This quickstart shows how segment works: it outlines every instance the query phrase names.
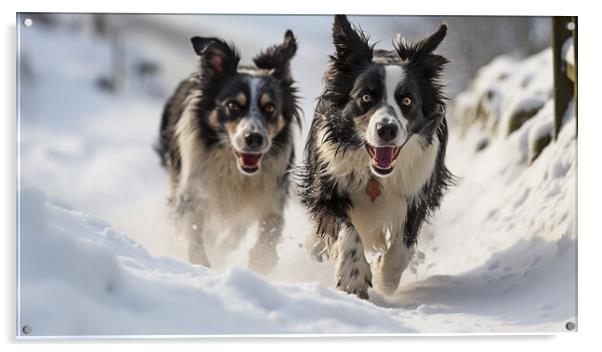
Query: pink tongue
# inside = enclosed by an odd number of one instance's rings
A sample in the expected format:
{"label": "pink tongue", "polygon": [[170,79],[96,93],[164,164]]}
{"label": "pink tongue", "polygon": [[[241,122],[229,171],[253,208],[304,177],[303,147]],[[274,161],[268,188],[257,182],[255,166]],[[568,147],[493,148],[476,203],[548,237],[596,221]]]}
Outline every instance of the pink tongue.
{"label": "pink tongue", "polygon": [[256,166],[261,156],[260,154],[243,154],[241,155],[243,163],[246,166]]}
{"label": "pink tongue", "polygon": [[390,165],[393,160],[393,156],[394,148],[390,147],[382,147],[378,148],[375,148],[375,153],[374,158],[378,165],[381,166],[385,167]]}

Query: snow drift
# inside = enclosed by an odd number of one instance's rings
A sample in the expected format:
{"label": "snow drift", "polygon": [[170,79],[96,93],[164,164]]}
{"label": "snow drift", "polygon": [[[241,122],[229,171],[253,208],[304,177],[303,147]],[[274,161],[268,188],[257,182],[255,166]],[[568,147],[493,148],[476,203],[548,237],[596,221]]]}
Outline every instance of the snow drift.
{"label": "snow drift", "polygon": [[386,310],[317,284],[273,284],[245,269],[231,269],[221,273],[201,267],[189,265],[166,257],[154,258],[142,247],[116,231],[108,224],[94,216],[76,211],[56,201],[47,200],[43,194],[30,190],[20,192],[20,218],[24,220],[20,230],[20,322],[33,327],[32,335],[52,336],[133,335],[172,335],[282,333],[340,333],[411,332],[401,320],[391,316]]}

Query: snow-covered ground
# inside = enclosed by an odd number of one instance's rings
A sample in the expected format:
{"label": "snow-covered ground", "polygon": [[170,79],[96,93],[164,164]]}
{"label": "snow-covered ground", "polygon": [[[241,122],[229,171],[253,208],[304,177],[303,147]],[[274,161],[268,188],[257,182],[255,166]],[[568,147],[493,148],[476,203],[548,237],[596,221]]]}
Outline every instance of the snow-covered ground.
{"label": "snow-covered ground", "polygon": [[107,223],[87,213],[80,212],[53,200],[49,200],[39,192],[25,190],[20,193],[20,215],[23,220],[21,230],[20,321],[33,327],[34,335],[165,335],[287,333],[349,333],[402,332],[413,331],[399,318],[391,315],[388,310],[314,283],[295,284],[271,283],[248,270],[236,268],[219,273],[199,266],[192,266],[167,257],[152,257],[143,246],[116,231]]}
{"label": "snow-covered ground", "polygon": [[[131,78],[119,95],[101,91],[93,84],[99,75],[109,74],[110,44],[83,31],[74,33],[63,28],[20,30],[22,66],[20,125],[20,250],[19,325],[32,325],[32,335],[190,335],[205,334],[475,332],[563,332],[565,323],[576,319],[576,144],[574,110],[569,110],[557,140],[538,153],[537,142],[554,134],[551,92],[551,53],[549,49],[524,61],[502,56],[481,70],[469,89],[452,102],[448,166],[459,177],[432,222],[423,229],[416,256],[395,295],[385,298],[372,291],[369,302],[333,290],[331,264],[311,262],[302,245],[308,227],[304,211],[295,198],[286,209],[285,237],[279,249],[281,260],[273,275],[261,277],[244,268],[246,249],[252,244],[252,234],[218,271],[184,263],[183,245],[172,236],[166,209],[167,179],[151,147],[155,140],[164,96],[196,64],[186,37],[182,44],[169,46],[174,37],[161,37],[133,18],[128,22],[134,29],[127,32],[127,61],[146,56],[160,61],[162,70],[155,94],[140,94],[148,85]],[[307,129],[329,48],[329,44],[314,39],[328,35],[328,18],[295,31],[303,44],[293,65],[301,86]],[[295,24],[293,17],[285,23],[270,23],[262,36],[261,45],[279,41],[286,28]],[[158,31],[182,38],[181,29],[156,20]],[[238,43],[243,53],[254,52],[255,39],[241,37]],[[221,19],[208,16],[201,26],[210,27]],[[516,122],[524,111],[533,116],[522,124]],[[377,29],[365,27],[379,39]],[[509,135],[509,125],[519,126]],[[181,26],[193,26],[184,19]]]}

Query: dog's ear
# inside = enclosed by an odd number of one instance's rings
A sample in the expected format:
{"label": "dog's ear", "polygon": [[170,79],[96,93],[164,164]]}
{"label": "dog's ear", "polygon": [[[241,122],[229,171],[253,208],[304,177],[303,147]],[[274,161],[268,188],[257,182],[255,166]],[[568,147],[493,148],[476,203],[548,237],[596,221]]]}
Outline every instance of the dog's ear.
{"label": "dog's ear", "polygon": [[448,59],[440,55],[434,54],[432,53],[440,44],[445,37],[447,32],[447,26],[444,22],[433,34],[422,40],[415,42],[409,43],[399,34],[394,44],[396,50],[402,61],[409,64],[413,64],[419,66],[425,75],[434,76],[440,73],[444,66],[449,62]]}
{"label": "dog's ear", "polygon": [[286,81],[291,81],[292,79],[290,71],[290,62],[297,50],[297,42],[292,30],[287,30],[284,36],[284,40],[281,44],[272,46],[259,54],[253,59],[256,66],[261,69],[274,70],[274,76]]}
{"label": "dog's ear", "polygon": [[368,39],[369,39],[363,31],[354,29],[345,15],[335,15],[334,22],[332,28],[333,43],[337,52],[331,59],[348,66],[368,64],[371,62],[373,54],[373,47],[368,44]]}
{"label": "dog's ear", "polygon": [[447,25],[444,23],[440,25],[437,31],[425,39],[415,42],[409,43],[399,34],[395,44],[395,48],[398,54],[403,61],[413,61],[425,57],[433,52],[440,44],[446,35],[447,31]]}
{"label": "dog's ear", "polygon": [[234,74],[240,58],[235,48],[222,40],[217,38],[206,38],[196,36],[190,39],[195,52],[201,59],[201,69],[213,76],[224,76]]}

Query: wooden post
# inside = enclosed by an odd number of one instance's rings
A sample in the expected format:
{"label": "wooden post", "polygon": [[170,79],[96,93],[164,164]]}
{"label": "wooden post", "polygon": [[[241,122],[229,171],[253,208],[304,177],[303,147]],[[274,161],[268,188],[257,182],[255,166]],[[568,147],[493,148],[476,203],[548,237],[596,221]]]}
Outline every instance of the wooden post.
{"label": "wooden post", "polygon": [[[572,17],[562,16],[556,16],[552,18],[552,40],[553,62],[554,86],[555,112],[555,137],[557,137],[562,124],[562,120],[572,98],[575,97],[576,92],[575,88],[576,84],[576,78],[574,84],[569,78],[568,71],[568,66],[563,55],[563,46],[566,41],[574,35],[576,35],[576,20],[574,23]],[[574,24],[572,31],[569,24]],[[574,51],[576,57],[576,45]]]}
{"label": "wooden post", "polygon": [[574,87],[574,96],[575,106],[576,132],[577,136],[578,116],[578,60],[577,56],[578,50],[578,42],[577,38],[578,24],[578,16],[572,17],[574,25],[574,29],[572,32],[573,36],[574,54],[574,81],[573,79]]}

